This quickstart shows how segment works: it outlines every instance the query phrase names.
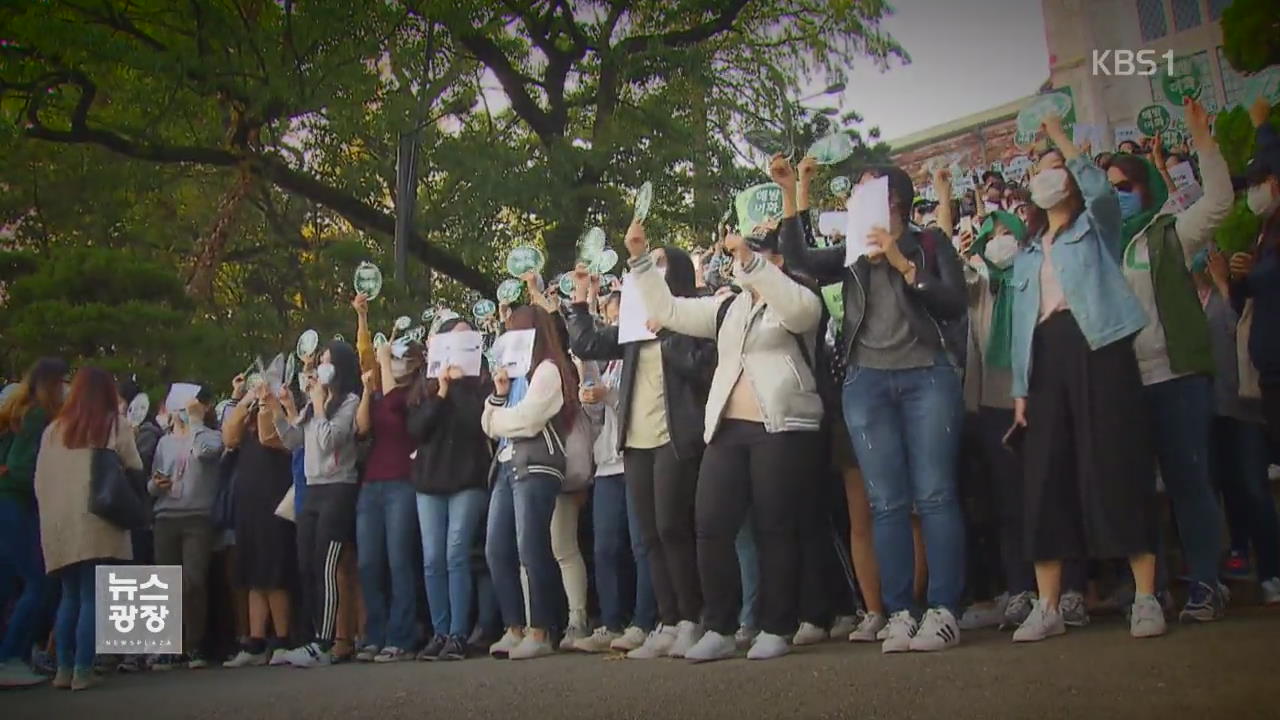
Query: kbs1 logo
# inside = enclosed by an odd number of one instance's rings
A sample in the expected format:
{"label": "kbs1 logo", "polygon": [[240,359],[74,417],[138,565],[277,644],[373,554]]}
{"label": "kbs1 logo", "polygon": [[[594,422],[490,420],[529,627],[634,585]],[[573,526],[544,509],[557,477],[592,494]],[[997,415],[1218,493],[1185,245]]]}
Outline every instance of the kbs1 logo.
{"label": "kbs1 logo", "polygon": [[1092,74],[1096,76],[1154,76],[1160,71],[1160,64],[1156,59],[1163,59],[1167,65],[1169,75],[1174,75],[1174,55],[1172,50],[1166,51],[1162,56],[1153,50],[1096,50],[1092,51]]}

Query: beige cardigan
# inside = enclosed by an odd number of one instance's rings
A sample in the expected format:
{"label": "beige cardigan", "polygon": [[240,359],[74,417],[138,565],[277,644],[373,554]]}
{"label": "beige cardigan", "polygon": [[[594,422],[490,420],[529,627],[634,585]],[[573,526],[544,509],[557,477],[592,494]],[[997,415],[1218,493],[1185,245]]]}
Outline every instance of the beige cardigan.
{"label": "beige cardigan", "polygon": [[[90,469],[92,453],[91,449],[67,449],[63,443],[59,423],[55,421],[46,428],[37,460],[34,483],[39,510],[41,537],[46,572],[51,573],[81,561],[106,558],[132,560],[131,533],[89,512]],[[135,470],[143,470],[142,462],[138,453],[133,432],[128,422],[121,416],[115,424],[109,444],[120,456],[126,466]]]}

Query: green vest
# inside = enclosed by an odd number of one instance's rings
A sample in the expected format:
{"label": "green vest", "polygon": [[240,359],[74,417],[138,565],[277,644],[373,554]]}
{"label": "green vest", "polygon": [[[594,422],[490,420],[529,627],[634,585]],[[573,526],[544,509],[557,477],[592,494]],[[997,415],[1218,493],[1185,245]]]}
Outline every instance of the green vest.
{"label": "green vest", "polygon": [[1160,215],[1145,232],[1149,252],[1151,273],[1159,319],[1165,331],[1167,349],[1173,371],[1178,374],[1191,373],[1213,374],[1215,370],[1208,322],[1185,261],[1183,250],[1176,231],[1176,217],[1172,215]]}

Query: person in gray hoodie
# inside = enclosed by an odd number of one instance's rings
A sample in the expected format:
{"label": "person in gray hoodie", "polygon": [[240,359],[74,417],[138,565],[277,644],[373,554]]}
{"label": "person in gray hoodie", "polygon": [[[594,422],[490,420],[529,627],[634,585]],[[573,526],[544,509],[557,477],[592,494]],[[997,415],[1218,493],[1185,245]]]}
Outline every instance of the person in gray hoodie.
{"label": "person in gray hoodie", "polygon": [[[174,431],[160,439],[156,447],[148,489],[154,500],[154,537],[156,562],[161,565],[181,565],[183,572],[184,647],[192,669],[208,666],[201,649],[205,639],[208,596],[208,576],[214,541],[212,512],[219,485],[219,460],[223,451],[223,441],[212,416],[213,394],[203,385],[198,394],[183,407],[172,411]],[[169,669],[178,658],[165,656],[159,660],[158,668]]]}
{"label": "person in gray hoodie", "polygon": [[283,445],[292,451],[303,447],[307,490],[302,510],[297,519],[297,543],[302,597],[314,624],[315,640],[285,654],[284,660],[298,668],[332,664],[331,650],[337,635],[340,587],[339,570],[355,539],[355,508],[358,491],[356,432],[356,415],[363,391],[357,354],[349,344],[335,340],[322,350],[315,373],[304,378],[308,403],[300,410],[294,407],[293,395],[286,387],[266,402]]}

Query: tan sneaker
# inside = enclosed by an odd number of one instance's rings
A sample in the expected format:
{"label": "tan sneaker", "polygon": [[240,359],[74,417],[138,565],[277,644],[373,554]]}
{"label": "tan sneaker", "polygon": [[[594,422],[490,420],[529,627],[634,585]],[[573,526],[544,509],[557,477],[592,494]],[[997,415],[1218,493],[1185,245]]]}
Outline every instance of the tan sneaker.
{"label": "tan sneaker", "polygon": [[85,690],[96,686],[102,683],[102,677],[91,669],[82,671],[78,670],[74,670],[70,686],[71,691]]}
{"label": "tan sneaker", "polygon": [[58,668],[50,686],[59,689],[69,689],[72,685],[72,679],[73,673],[71,669],[67,668]]}

